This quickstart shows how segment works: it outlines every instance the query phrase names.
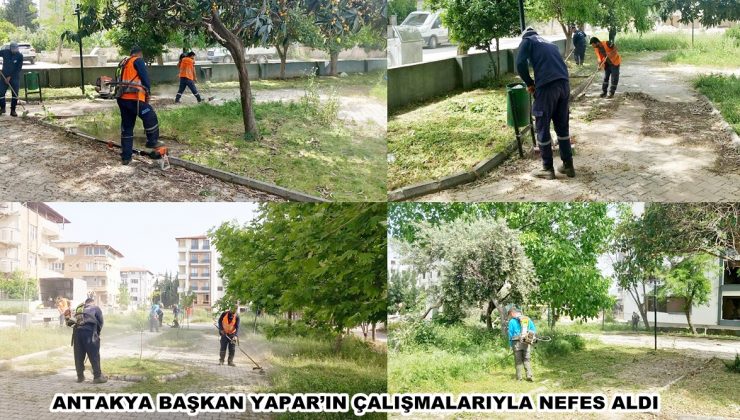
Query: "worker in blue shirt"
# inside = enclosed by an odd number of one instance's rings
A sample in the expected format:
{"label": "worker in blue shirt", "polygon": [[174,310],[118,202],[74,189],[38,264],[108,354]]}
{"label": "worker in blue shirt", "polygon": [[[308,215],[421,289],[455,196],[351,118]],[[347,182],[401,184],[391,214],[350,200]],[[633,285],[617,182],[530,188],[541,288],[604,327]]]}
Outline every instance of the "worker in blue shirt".
{"label": "worker in blue shirt", "polygon": [[[550,122],[553,122],[559,146],[560,155],[563,165],[558,167],[558,172],[574,178],[575,174],[569,131],[569,108],[568,104],[570,95],[569,78],[567,67],[556,46],[542,37],[532,28],[527,28],[522,37],[522,41],[519,46],[516,62],[517,71],[521,78],[526,83],[529,93],[534,95],[534,103],[532,111],[536,120],[537,142],[540,150],[544,168],[534,173],[536,177],[546,179],[556,179],[554,169],[552,149],[552,138],[550,132]],[[534,70],[534,81],[528,72],[530,63]]]}
{"label": "worker in blue shirt", "polygon": [[583,65],[585,57],[586,43],[587,35],[582,29],[578,29],[574,27],[573,40],[574,52],[573,52],[575,59],[577,65]]}
{"label": "worker in blue shirt", "polygon": [[528,331],[533,333],[537,330],[532,320],[525,316],[513,305],[508,312],[510,319],[508,325],[508,332],[510,344],[515,357],[516,377],[518,381],[522,381],[522,365],[526,373],[526,380],[532,382],[533,378],[531,367],[531,345],[524,340]]}
{"label": "worker in blue shirt", "polygon": [[6,112],[6,101],[5,97],[9,86],[10,87],[12,97],[11,102],[11,110],[10,115],[17,118],[16,107],[18,100],[18,94],[20,86],[21,73],[23,62],[23,55],[19,51],[17,42],[11,42],[8,49],[0,50],[0,56],[3,60],[2,71],[2,75],[0,75],[0,116]]}

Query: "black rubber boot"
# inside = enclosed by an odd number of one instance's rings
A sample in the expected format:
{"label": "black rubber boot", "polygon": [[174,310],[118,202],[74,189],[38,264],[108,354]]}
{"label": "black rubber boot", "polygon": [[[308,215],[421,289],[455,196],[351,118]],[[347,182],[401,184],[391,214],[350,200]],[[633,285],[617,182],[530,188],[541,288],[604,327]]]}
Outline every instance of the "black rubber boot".
{"label": "black rubber boot", "polygon": [[201,103],[203,101],[200,95],[199,94],[194,96],[196,97],[198,103]]}
{"label": "black rubber boot", "polygon": [[77,380],[76,381],[77,383],[81,383],[84,382],[85,378],[84,376],[78,376]]}
{"label": "black rubber boot", "polygon": [[556,179],[554,171],[552,168],[544,168],[543,166],[543,168],[539,170],[534,172],[533,175],[534,176],[541,179],[553,180]]}
{"label": "black rubber boot", "polygon": [[15,117],[17,117],[18,116],[15,109],[13,108],[11,108],[10,116]]}
{"label": "black rubber boot", "polygon": [[574,167],[572,162],[568,163],[564,162],[562,165],[558,166],[557,171],[557,172],[565,175],[571,178],[575,177],[576,176]]}
{"label": "black rubber boot", "polygon": [[607,99],[611,99],[614,98],[615,94],[615,92],[610,92],[608,96],[607,95]]}
{"label": "black rubber boot", "polygon": [[605,98],[607,95],[606,91],[605,93],[604,91],[600,96],[600,98]]}
{"label": "black rubber boot", "polygon": [[132,161],[132,159],[122,159],[122,165],[129,165]]}
{"label": "black rubber boot", "polygon": [[102,376],[93,379],[93,383],[97,384],[106,383],[108,380],[107,376],[103,375],[100,375]]}
{"label": "black rubber boot", "polygon": [[151,145],[147,143],[145,146],[146,148],[150,148],[152,149],[165,146],[165,143],[161,142],[162,141],[157,141],[156,144]]}

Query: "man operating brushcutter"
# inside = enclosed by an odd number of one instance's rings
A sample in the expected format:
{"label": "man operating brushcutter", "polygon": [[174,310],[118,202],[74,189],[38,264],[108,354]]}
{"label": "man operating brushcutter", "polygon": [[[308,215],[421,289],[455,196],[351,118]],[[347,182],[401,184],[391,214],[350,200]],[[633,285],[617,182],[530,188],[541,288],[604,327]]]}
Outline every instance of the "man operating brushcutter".
{"label": "man operating brushcutter", "polygon": [[235,366],[233,361],[235,356],[236,338],[238,337],[240,325],[240,319],[237,312],[237,304],[230,304],[228,309],[220,314],[217,324],[220,336],[220,343],[219,364],[223,366],[227,348],[228,346],[228,366]]}
{"label": "man operating brushcutter", "polygon": [[[557,137],[562,165],[558,167],[558,171],[570,177],[575,177],[569,130],[569,100],[570,94],[568,69],[556,46],[539,35],[535,30],[530,27],[523,33],[516,61],[517,71],[522,80],[526,83],[528,91],[535,96],[532,112],[536,120],[537,141],[541,154],[543,165],[542,169],[534,173],[536,177],[546,179],[556,179],[553,161],[552,144],[552,138],[550,132],[550,122],[552,121]],[[529,74],[529,63],[534,68],[534,80]]]}
{"label": "man operating brushcutter", "polygon": [[522,365],[526,373],[526,380],[532,382],[533,378],[530,361],[532,340],[533,334],[536,330],[535,326],[532,320],[522,314],[520,310],[513,306],[509,309],[508,314],[510,318],[508,325],[508,331],[510,343],[513,351],[515,359],[516,377],[518,381],[522,381]]}

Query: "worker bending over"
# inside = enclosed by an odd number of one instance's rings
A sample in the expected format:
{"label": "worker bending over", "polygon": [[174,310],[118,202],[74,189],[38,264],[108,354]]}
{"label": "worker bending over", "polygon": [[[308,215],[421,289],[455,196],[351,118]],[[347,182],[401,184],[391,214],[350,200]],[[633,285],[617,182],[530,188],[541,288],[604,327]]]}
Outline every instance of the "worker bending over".
{"label": "worker bending over", "polygon": [[[592,37],[589,42],[595,51],[599,65],[599,70],[603,69],[605,73],[602,85],[602,91],[601,98],[607,97],[607,91],[609,91],[608,98],[610,99],[614,97],[619,82],[621,58],[617,51],[615,44],[609,41],[601,41],[596,37]],[[611,77],[611,87],[608,85]]]}
{"label": "worker bending over", "polygon": [[[534,95],[534,103],[532,111],[536,122],[537,141],[541,154],[543,165],[542,169],[534,173],[536,177],[546,179],[555,179],[552,148],[552,138],[550,132],[550,122],[552,121],[556,132],[562,164],[557,171],[571,177],[575,176],[569,130],[569,108],[568,104],[570,95],[569,76],[566,65],[557,47],[552,43],[541,37],[535,30],[530,27],[524,32],[519,48],[516,63],[518,73],[522,80],[526,83],[529,93]],[[529,63],[534,68],[534,81],[529,73]]]}
{"label": "worker bending over", "polygon": [[23,55],[19,51],[17,42],[11,42],[8,49],[0,50],[0,56],[3,60],[2,71],[0,75],[0,116],[6,112],[6,94],[9,87],[11,91],[11,101],[10,116],[17,117],[16,108],[18,100],[18,94],[20,87],[21,72],[23,64]]}

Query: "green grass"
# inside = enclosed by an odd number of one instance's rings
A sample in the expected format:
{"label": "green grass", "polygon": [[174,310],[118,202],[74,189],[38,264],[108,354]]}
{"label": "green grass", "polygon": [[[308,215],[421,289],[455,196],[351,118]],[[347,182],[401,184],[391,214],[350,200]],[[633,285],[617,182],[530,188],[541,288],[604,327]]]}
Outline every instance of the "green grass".
{"label": "green grass", "polygon": [[[340,352],[335,352],[333,340],[320,340],[313,338],[289,337],[280,337],[272,340],[273,355],[270,361],[272,368],[268,373],[272,385],[268,392],[303,393],[307,392],[320,393],[385,393],[387,388],[386,368],[387,364],[387,353],[353,337],[344,338]],[[313,418],[317,417],[304,414],[291,413],[281,416],[281,418]],[[345,414],[323,414],[320,418],[345,418]],[[373,419],[383,419],[387,416],[376,413],[367,417]]]}
{"label": "green grass", "polygon": [[202,331],[190,330],[179,328],[169,328],[164,330],[151,345],[157,347],[161,347],[183,349],[187,349],[195,347],[203,336]]}
{"label": "green grass", "polygon": [[[319,109],[303,103],[268,102],[254,105],[256,117],[263,139],[257,142],[243,141],[243,125],[239,101],[231,101],[222,105],[200,104],[196,106],[159,110],[160,131],[176,139],[177,143],[169,142],[176,154],[187,160],[290,188],[336,200],[354,201],[382,200],[386,194],[385,142],[382,136],[364,131],[357,127],[348,128],[335,121],[329,123],[320,121],[315,116]],[[120,117],[118,112],[105,112],[76,117],[72,123],[89,134],[106,139],[117,140],[120,136]],[[139,123],[135,135],[144,138],[143,129]]]}
{"label": "green grass", "polygon": [[707,75],[702,75],[695,82],[695,87],[712,101],[719,110],[726,121],[732,126],[736,133],[740,134],[740,80],[737,76]]}
{"label": "green grass", "polygon": [[102,332],[103,335],[109,335],[131,331],[138,331],[148,328],[148,311],[140,310],[139,310],[122,314],[112,313],[106,314],[104,319],[105,323]]}
{"label": "green grass", "polygon": [[[661,350],[656,353],[642,348],[612,346],[593,341],[586,342],[584,349],[562,352],[551,348],[552,344],[539,343],[531,355],[535,379],[533,383],[516,381],[513,358],[497,337],[476,325],[461,325],[450,327],[436,325],[420,330],[422,337],[410,337],[404,325],[391,328],[391,341],[400,340],[389,356],[388,377],[388,392],[445,392],[458,393],[487,392],[547,393],[558,392],[647,392],[661,387],[686,374],[691,373],[663,393],[663,413],[735,416],[740,393],[737,385],[737,374],[728,371],[721,361],[714,360],[702,369],[704,360],[692,358],[678,352]],[[543,335],[553,335],[553,343],[568,337],[558,332],[543,332]],[[685,406],[684,400],[693,402],[690,407]]]}
{"label": "green grass", "polygon": [[[692,46],[691,34],[656,34],[652,33],[643,35],[635,34],[621,34],[617,36],[616,41],[620,54],[628,56],[633,53],[648,52],[669,52],[663,57],[663,61],[671,63],[684,64],[716,68],[736,68],[740,66],[740,43],[730,36],[718,35],[697,35]],[[597,36],[601,39],[606,39],[606,36]]]}
{"label": "green grass", "polygon": [[[321,89],[335,88],[342,93],[367,94],[374,88],[380,84],[379,81],[385,73],[385,71],[375,71],[367,73],[355,73],[349,74],[345,77],[324,76],[315,78],[316,83]],[[274,79],[254,80],[250,81],[250,85],[253,90],[299,89],[305,88],[307,77],[293,78],[284,80]],[[213,82],[209,83],[209,87],[218,89],[223,88],[239,88],[239,81],[231,81],[229,82]]]}
{"label": "green grass", "polygon": [[[202,371],[191,369],[188,374],[182,377],[171,381],[161,382],[151,378],[141,382],[136,382],[121,389],[119,392],[128,393],[149,393],[154,397],[160,393],[171,393],[202,392],[203,389],[219,380],[215,375]],[[95,392],[95,389],[91,389],[90,392]]]}
{"label": "green grass", "polygon": [[[90,85],[85,85],[85,95],[82,94],[80,87],[54,88],[42,88],[43,100],[59,100],[80,98],[78,99],[87,98],[93,98],[97,96],[94,86]],[[33,97],[38,99],[38,95],[29,95],[29,98]]]}
{"label": "green grass", "polygon": [[56,348],[62,346],[69,346],[72,332],[70,328],[46,328],[34,326],[28,329],[22,330],[16,327],[0,329],[0,343],[4,343],[0,346],[0,359],[9,359],[18,356]]}
{"label": "green grass", "polygon": [[120,358],[108,359],[103,358],[101,362],[101,368],[106,374],[113,375],[131,375],[144,376],[148,378],[154,378],[159,376],[171,374],[183,371],[183,366],[170,361],[166,361],[150,359],[140,359],[136,357],[118,357]]}
{"label": "green grass", "polygon": [[463,171],[468,170],[480,161],[501,151],[515,139],[514,130],[506,125],[506,102],[505,89],[477,89],[469,92],[452,94],[391,117],[388,123],[388,153],[393,155],[393,160],[388,163],[388,188],[393,189],[423,181],[435,179]]}

